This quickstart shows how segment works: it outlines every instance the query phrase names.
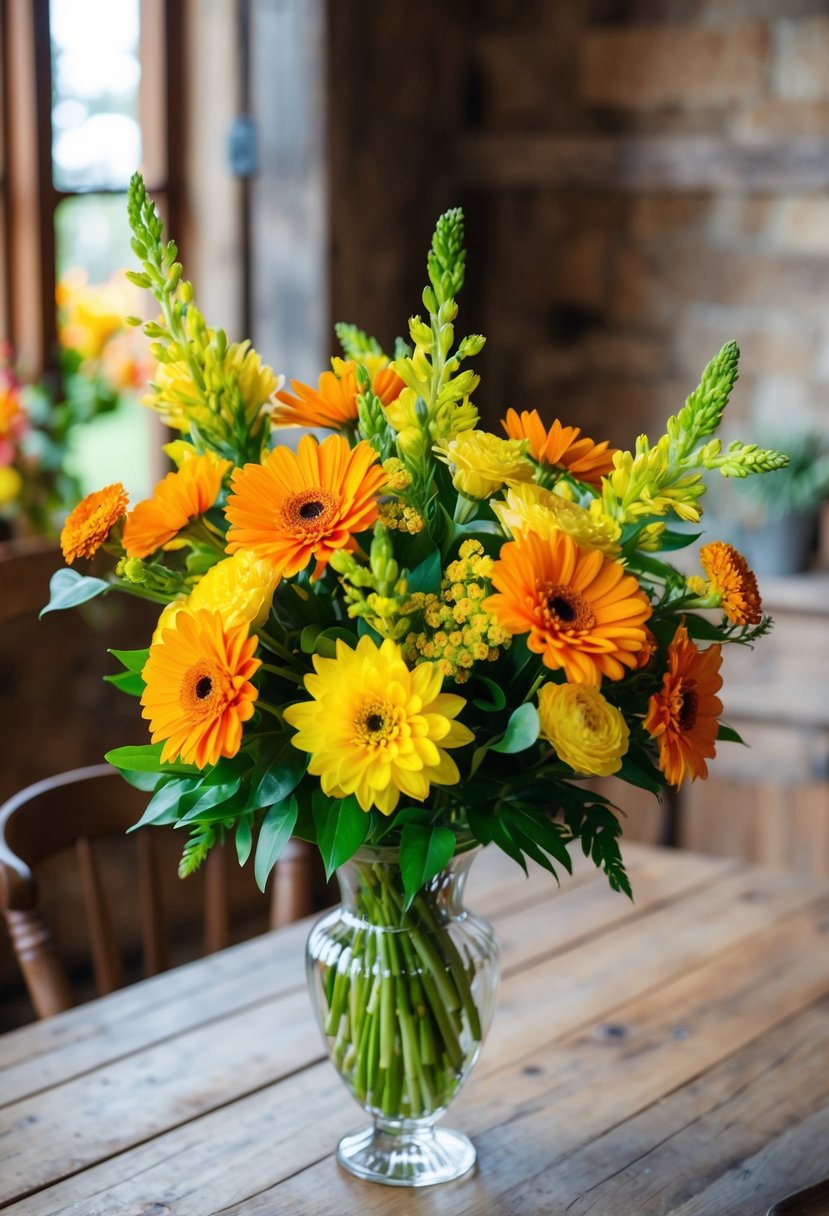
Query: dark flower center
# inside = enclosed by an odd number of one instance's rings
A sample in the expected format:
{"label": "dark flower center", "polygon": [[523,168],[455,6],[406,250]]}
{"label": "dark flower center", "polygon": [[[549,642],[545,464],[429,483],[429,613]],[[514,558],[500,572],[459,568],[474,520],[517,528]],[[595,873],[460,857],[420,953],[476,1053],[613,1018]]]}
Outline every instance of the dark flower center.
{"label": "dark flower center", "polygon": [[691,731],[696,723],[699,700],[697,692],[694,689],[684,688],[682,692],[682,704],[679,712],[678,721],[679,727],[681,731],[686,732]]}
{"label": "dark flower center", "polygon": [[365,725],[367,730],[372,733],[376,732],[381,730],[384,724],[384,720],[382,716],[376,713],[370,713],[365,720]]}
{"label": "dark flower center", "polygon": [[317,500],[313,500],[303,503],[299,508],[298,513],[304,520],[311,520],[316,518],[322,514],[325,508],[323,503]]}
{"label": "dark flower center", "polygon": [[548,609],[560,619],[567,622],[572,621],[575,617],[576,613],[573,605],[561,596],[555,596],[548,600]]}
{"label": "dark flower center", "polygon": [[204,700],[211,694],[213,687],[213,682],[210,676],[202,676],[197,682],[195,686],[195,695],[200,700]]}

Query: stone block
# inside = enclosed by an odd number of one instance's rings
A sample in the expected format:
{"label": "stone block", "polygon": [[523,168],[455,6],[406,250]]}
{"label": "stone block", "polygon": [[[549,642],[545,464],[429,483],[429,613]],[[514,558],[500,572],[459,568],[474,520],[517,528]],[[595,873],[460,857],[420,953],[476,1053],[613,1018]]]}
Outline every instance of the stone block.
{"label": "stone block", "polygon": [[579,93],[587,105],[645,110],[666,107],[708,107],[725,106],[758,98],[764,92],[767,70],[768,26],[751,21],[724,28],[671,24],[634,27],[595,27],[584,32],[579,61]]}
{"label": "stone block", "polygon": [[829,98],[829,15],[777,22],[774,28],[772,80],[775,94],[790,101],[815,101]]}

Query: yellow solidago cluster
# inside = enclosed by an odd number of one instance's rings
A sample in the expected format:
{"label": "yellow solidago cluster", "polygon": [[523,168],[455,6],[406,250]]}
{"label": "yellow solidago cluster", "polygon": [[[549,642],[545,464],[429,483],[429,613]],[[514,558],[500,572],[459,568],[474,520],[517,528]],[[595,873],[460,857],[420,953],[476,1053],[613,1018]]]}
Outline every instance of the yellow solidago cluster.
{"label": "yellow solidago cluster", "polygon": [[489,593],[494,559],[485,555],[479,542],[468,540],[461,545],[459,558],[446,568],[439,595],[414,594],[407,606],[410,612],[422,611],[425,628],[419,633],[411,632],[405,637],[404,655],[409,663],[434,661],[443,675],[453,677],[456,683],[466,682],[475,661],[497,661],[502,647],[509,646],[509,636],[492,615],[483,609],[482,602]]}
{"label": "yellow solidago cluster", "polygon": [[412,534],[416,534],[422,531],[425,525],[423,517],[416,509],[401,502],[387,502],[380,505],[379,510],[379,520],[386,528]]}

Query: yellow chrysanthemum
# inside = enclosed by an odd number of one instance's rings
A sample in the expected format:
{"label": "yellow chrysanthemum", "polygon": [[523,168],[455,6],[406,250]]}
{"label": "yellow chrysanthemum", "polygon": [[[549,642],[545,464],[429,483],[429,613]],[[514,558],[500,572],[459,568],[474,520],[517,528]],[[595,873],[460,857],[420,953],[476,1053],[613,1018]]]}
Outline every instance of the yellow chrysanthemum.
{"label": "yellow chrysanthemum", "polygon": [[172,541],[188,522],[207,511],[215,502],[225,474],[231,466],[231,461],[221,459],[211,452],[185,459],[180,469],[170,473],[156,486],[152,497],[139,503],[130,513],[124,527],[123,542],[127,556],[143,558]]}
{"label": "yellow chrysanthemum", "polygon": [[737,625],[758,625],[762,618],[762,604],[755,576],[742,555],[732,545],[716,540],[700,549],[700,561],[710,580],[711,590],[719,597],[723,611],[730,622]]}
{"label": "yellow chrysanthemum", "polygon": [[588,509],[540,486],[534,482],[509,488],[504,501],[493,501],[490,506],[506,531],[513,535],[523,532],[533,532],[547,540],[552,530],[557,530],[571,536],[579,545],[597,549],[609,557],[616,557],[620,550],[619,539],[621,535],[620,525],[602,513],[600,501],[595,500]]}
{"label": "yellow chrysanthemum", "polygon": [[491,433],[477,430],[466,430],[452,437],[439,440],[434,447],[435,454],[451,468],[454,489],[470,498],[485,499],[506,485],[529,482],[534,474],[534,467],[525,454],[527,444],[521,440],[503,439]]}
{"label": "yellow chrysanthemum", "polygon": [[60,543],[66,562],[72,564],[77,557],[90,558],[101,548],[115,524],[127,513],[128,498],[122,483],[114,483],[85,497],[70,513],[61,532]]}
{"label": "yellow chrysanthemum", "polygon": [[244,417],[250,428],[254,427],[264,405],[270,401],[278,386],[277,378],[271,368],[263,363],[258,353],[246,341],[229,345],[221,357],[213,343],[208,341],[198,355],[203,361],[204,389],[195,383],[189,364],[185,361],[158,364],[149,392],[142,400],[144,404],[156,410],[168,426],[187,433],[194,423],[202,434],[208,436],[233,427],[236,421],[236,400],[240,400]]}
{"label": "yellow chrysanthemum", "polygon": [[267,619],[279,578],[271,563],[258,558],[249,550],[241,550],[210,568],[191,592],[187,603],[189,610],[206,609],[220,612],[227,627],[245,623],[254,631]]}
{"label": "yellow chrysanthemum", "polygon": [[618,771],[629,745],[629,728],[621,712],[609,703],[599,690],[590,685],[546,683],[538,692],[540,735],[551,743],[560,758],[578,774],[590,776],[608,776]]}
{"label": "yellow chrysanthemum", "polygon": [[370,637],[362,637],[354,650],[338,639],[335,659],[313,658],[316,673],[305,677],[305,687],[314,699],[291,706],[283,713],[287,722],[298,730],[291,743],[310,754],[309,772],[319,777],[324,793],[339,798],[354,794],[365,812],[375,806],[386,816],[396,808],[401,794],[419,801],[427,799],[431,785],[454,785],[461,779],[458,768],[445,749],[459,747],[473,740],[472,732],[455,720],[466,703],[462,697],[441,692],[442,676],[434,665],[424,664],[409,672],[397,644],[387,639],[378,647]]}
{"label": "yellow chrysanthemum", "polygon": [[165,763],[180,758],[201,768],[216,764],[222,755],[229,758],[236,755],[241,745],[243,723],[251,718],[258,693],[250,680],[261,664],[254,656],[258,639],[248,636],[247,625],[226,628],[220,613],[204,611],[178,611],[170,628],[164,628],[160,642],[153,643],[142,673],[146,686],[141,698],[142,716],[149,720],[152,742],[164,741],[161,758]]}

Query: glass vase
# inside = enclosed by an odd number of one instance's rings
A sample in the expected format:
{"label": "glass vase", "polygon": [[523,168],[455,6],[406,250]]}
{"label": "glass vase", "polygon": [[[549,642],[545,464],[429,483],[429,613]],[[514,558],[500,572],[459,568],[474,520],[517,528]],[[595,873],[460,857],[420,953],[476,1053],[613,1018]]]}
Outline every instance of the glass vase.
{"label": "glass vase", "polygon": [[337,872],[343,902],[315,924],[308,941],[307,962],[312,1001],[332,1060],[349,1091],[374,1121],[366,1130],[344,1137],[336,1153],[342,1167],[361,1178],[396,1186],[425,1186],[459,1177],[473,1167],[476,1151],[466,1135],[434,1126],[475,1064],[493,1015],[499,972],[499,948],[490,924],[463,908],[463,888],[477,848],[463,850],[418,893],[406,911],[398,853],[394,849],[365,848]]}

